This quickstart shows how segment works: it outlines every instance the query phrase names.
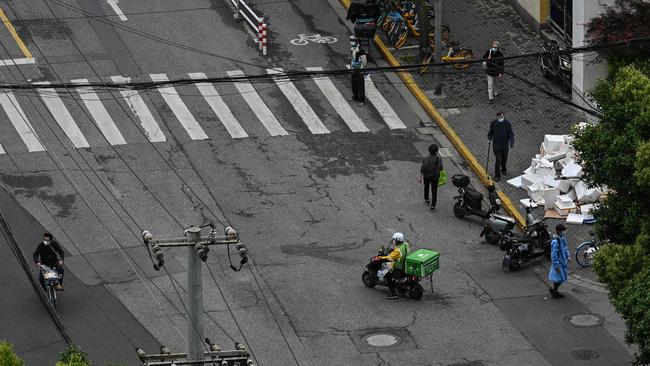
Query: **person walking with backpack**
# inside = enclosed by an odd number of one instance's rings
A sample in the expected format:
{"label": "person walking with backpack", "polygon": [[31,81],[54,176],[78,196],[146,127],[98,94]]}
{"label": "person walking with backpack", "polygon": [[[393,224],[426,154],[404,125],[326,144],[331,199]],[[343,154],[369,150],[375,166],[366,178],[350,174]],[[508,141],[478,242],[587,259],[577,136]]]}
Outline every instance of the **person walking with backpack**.
{"label": "person walking with backpack", "polygon": [[[424,182],[424,199],[427,204],[430,204],[430,210],[436,212],[438,182],[443,168],[442,159],[437,155],[439,148],[435,143],[428,146],[429,155],[423,159],[421,167],[419,180]],[[431,192],[431,196],[429,196],[429,189]]]}
{"label": "person walking with backpack", "polygon": [[351,72],[351,83],[353,95],[352,99],[358,102],[359,106],[363,106],[365,103],[365,79],[363,70],[367,63],[366,53],[359,44],[359,40],[354,36],[350,36],[351,52],[351,60],[350,64]]}
{"label": "person walking with backpack", "polygon": [[495,96],[498,96],[495,84],[496,80],[500,80],[503,76],[504,72],[504,64],[503,55],[499,49],[499,41],[494,41],[491,48],[482,56],[484,60],[483,65],[486,71],[487,76],[488,96],[488,103],[492,103]]}

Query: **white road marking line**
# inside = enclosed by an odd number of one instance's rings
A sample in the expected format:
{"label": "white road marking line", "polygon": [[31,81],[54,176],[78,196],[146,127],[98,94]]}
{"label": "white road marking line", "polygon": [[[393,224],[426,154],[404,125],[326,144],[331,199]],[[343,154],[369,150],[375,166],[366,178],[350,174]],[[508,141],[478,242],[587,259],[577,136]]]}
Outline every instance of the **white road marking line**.
{"label": "white road marking line", "polygon": [[[67,108],[57,93],[54,89],[38,88],[37,89],[43,101],[58,124],[76,148],[88,148],[89,144],[74,120]],[[48,82],[36,82],[35,85],[46,85],[51,84]]]}
{"label": "white road marking line", "polygon": [[115,12],[117,14],[121,21],[126,21],[128,20],[120,8],[118,4],[119,2],[119,0],[107,0],[107,2]]}
{"label": "white road marking line", "polygon": [[[178,120],[185,129],[192,140],[201,140],[209,138],[182,100],[175,88],[170,86],[162,86],[157,88],[163,98],[171,109]],[[169,81],[169,80],[166,74],[150,74],[150,78],[155,82],[160,82]]]}
{"label": "white road marking line", "polygon": [[[78,87],[77,90],[86,107],[100,130],[111,145],[122,145],[127,143],[98,96],[94,91],[92,87]],[[75,79],[70,81],[79,84],[88,84],[88,79]]]}
{"label": "white road marking line", "polygon": [[[346,100],[330,79],[327,77],[320,77],[314,76],[313,79],[326,98],[335,109],[339,115],[343,118],[344,122],[348,125],[352,132],[368,132],[368,129],[350,106]],[[323,67],[307,67],[306,70],[311,71],[323,71]]]}
{"label": "white road marking line", "polygon": [[[275,81],[276,85],[278,86],[295,110],[300,116],[312,134],[328,134],[330,132],[323,123],[292,82],[286,78],[276,78]],[[279,68],[267,69],[267,74],[278,74],[283,72],[283,69]]]}
{"label": "white road marking line", "polygon": [[[137,91],[131,90],[121,90],[120,92],[131,110],[139,121],[145,133],[151,142],[165,142],[166,138],[163,133],[148,107]],[[111,79],[114,83],[129,83],[132,78],[120,76],[112,76]]]}
{"label": "white road marking line", "polygon": [[[249,136],[234,116],[229,108],[218,93],[218,92],[211,83],[197,83],[196,86],[205,99],[208,104],[230,134],[232,138],[245,138]],[[189,77],[196,80],[207,79],[207,76],[203,73],[188,73]]]}
{"label": "white road marking line", "polygon": [[[265,127],[271,136],[288,135],[287,131],[282,126],[270,110],[250,83],[250,82],[241,80],[234,82],[236,88],[260,121]],[[246,75],[242,70],[232,70],[227,72],[227,74],[232,77],[237,77]]]}
{"label": "white road marking line", "polygon": [[35,64],[35,58],[31,57],[30,58],[26,58],[6,59],[0,60],[0,66],[13,66],[18,65]]}
{"label": "white road marking line", "polygon": [[[407,128],[394,110],[379,91],[374,83],[369,76],[365,78],[365,90],[366,96],[374,106],[390,129],[405,129]],[[347,66],[348,70],[350,67],[348,64]]]}
{"label": "white road marking line", "polygon": [[33,127],[22,109],[13,93],[9,92],[2,92],[0,95],[0,104],[9,118],[14,127],[27,147],[29,152],[40,151],[45,151],[45,149],[36,135]]}

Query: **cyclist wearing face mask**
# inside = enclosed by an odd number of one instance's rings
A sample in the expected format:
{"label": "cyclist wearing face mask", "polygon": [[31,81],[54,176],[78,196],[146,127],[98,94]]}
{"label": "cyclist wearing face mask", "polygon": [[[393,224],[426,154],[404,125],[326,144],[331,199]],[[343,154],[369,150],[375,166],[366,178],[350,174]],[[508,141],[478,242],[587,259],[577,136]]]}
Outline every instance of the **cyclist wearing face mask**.
{"label": "cyclist wearing face mask", "polygon": [[[63,276],[64,272],[63,265],[64,253],[57,241],[53,240],[53,236],[51,233],[45,232],[42,237],[43,241],[39,243],[33,255],[33,259],[40,271],[41,264],[54,269]],[[39,281],[44,288],[44,279],[42,274],[39,270]],[[56,290],[63,290],[62,284],[63,278],[62,277]]]}

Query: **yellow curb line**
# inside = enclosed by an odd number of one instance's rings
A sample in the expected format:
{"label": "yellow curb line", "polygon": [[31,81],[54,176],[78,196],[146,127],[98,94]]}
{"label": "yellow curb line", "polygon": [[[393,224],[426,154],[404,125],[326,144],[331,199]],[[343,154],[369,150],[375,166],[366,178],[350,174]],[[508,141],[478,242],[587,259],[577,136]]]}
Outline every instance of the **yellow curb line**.
{"label": "yellow curb line", "polygon": [[0,18],[12,36],[27,59],[33,59],[32,55],[20,37],[17,33],[11,22],[7,17],[2,9],[0,9]]}
{"label": "yellow curb line", "polygon": [[[442,115],[438,112],[429,99],[413,79],[409,72],[405,71],[398,71],[397,73],[407,87],[425,110],[436,122],[438,126],[458,151],[468,163],[470,167],[481,180],[484,185],[490,185],[492,181],[485,170],[457,134],[449,125]],[[525,220],[510,199],[503,192],[499,190],[497,194],[507,212],[515,219],[520,227],[525,226]],[[392,54],[380,38],[376,34],[374,41],[379,50],[390,66],[395,67],[400,66],[399,62]],[[347,10],[350,5],[350,0],[339,0]]]}

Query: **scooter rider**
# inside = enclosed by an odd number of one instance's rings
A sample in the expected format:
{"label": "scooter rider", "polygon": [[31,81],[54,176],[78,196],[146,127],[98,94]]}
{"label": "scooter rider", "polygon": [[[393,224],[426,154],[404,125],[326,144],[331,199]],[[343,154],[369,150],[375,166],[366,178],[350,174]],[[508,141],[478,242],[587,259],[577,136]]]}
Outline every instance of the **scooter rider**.
{"label": "scooter rider", "polygon": [[43,241],[39,243],[33,255],[33,259],[39,269],[39,281],[42,287],[45,286],[42,272],[40,272],[40,268],[41,264],[49,267],[57,271],[62,276],[56,289],[59,290],[63,290],[62,284],[64,271],[63,267],[64,253],[57,241],[53,240],[53,236],[50,232],[43,233]]}
{"label": "scooter rider", "polygon": [[392,269],[385,275],[385,279],[388,285],[390,293],[386,298],[389,299],[397,299],[398,297],[395,291],[396,285],[396,279],[403,277],[405,274],[405,265],[406,257],[410,249],[410,244],[404,240],[404,234],[400,232],[395,232],[392,237],[392,243],[394,247],[393,251],[387,256],[380,257],[380,259],[385,259],[392,262]]}

